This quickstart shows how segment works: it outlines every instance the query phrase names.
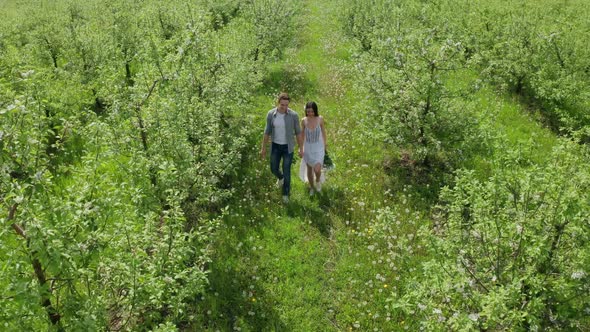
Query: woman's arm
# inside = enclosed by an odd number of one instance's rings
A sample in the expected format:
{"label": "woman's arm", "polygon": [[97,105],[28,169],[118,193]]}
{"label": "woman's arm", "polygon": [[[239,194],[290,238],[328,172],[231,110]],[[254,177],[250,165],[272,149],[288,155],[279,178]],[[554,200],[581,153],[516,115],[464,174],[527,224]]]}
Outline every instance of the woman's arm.
{"label": "woman's arm", "polygon": [[301,146],[303,146],[305,141],[305,127],[306,117],[303,117],[301,121]]}
{"label": "woman's arm", "polygon": [[323,139],[324,143],[324,149],[327,150],[327,136],[323,117],[320,116],[320,125]]}

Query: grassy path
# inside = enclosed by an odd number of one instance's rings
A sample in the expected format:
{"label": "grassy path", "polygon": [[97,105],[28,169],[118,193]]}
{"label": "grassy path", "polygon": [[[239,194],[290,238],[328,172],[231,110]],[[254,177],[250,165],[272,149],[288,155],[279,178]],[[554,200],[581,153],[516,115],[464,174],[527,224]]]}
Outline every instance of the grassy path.
{"label": "grassy path", "polygon": [[[360,194],[370,194],[364,183],[376,182],[372,172],[356,172],[357,167],[376,169],[368,152],[369,142],[363,142],[359,135],[350,134],[359,127],[351,113],[356,101],[346,77],[348,50],[343,37],[339,35],[335,2],[307,1],[304,5],[305,22],[296,46],[287,50],[284,62],[275,65],[279,84],[295,98],[289,106],[301,114],[302,105],[308,100],[315,100],[327,122],[328,130],[328,148],[338,165],[320,196],[309,197],[303,183],[297,177],[293,177],[291,203],[284,207],[280,202],[280,191],[274,188],[267,162],[255,161],[241,189],[244,193],[241,205],[231,207],[217,244],[216,258],[212,264],[210,293],[202,299],[199,307],[208,313],[210,318],[202,324],[212,330],[226,330],[232,328],[255,331],[270,330],[314,331],[345,330],[351,325],[342,317],[344,297],[350,292],[347,278],[355,274],[347,270],[357,258],[349,254],[348,235],[354,231],[355,215],[363,215],[362,209],[357,210]],[[261,116],[272,104],[257,111]],[[292,169],[295,175],[299,165],[298,160]],[[381,193],[380,188],[370,188],[376,192]]]}
{"label": "grassy path", "polygon": [[[314,99],[326,120],[328,131],[328,148],[337,165],[320,195],[309,197],[305,186],[296,176],[299,160],[293,165],[291,204],[284,206],[280,201],[280,191],[275,187],[267,162],[256,159],[259,146],[252,146],[250,167],[244,170],[245,178],[236,188],[241,199],[230,206],[217,238],[214,259],[210,267],[210,289],[197,303],[196,309],[207,316],[199,325],[198,330],[283,331],[308,331],[387,330],[403,328],[404,323],[388,305],[388,299],[403,288],[403,273],[410,274],[415,270],[420,249],[411,246],[418,225],[428,219],[428,206],[411,186],[392,186],[388,177],[383,172],[383,147],[373,138],[361,115],[364,96],[354,95],[349,45],[339,30],[337,19],[338,1],[307,1],[302,4],[304,21],[295,46],[286,50],[284,60],[274,65],[257,109],[253,110],[262,132],[263,114],[274,105],[273,97],[280,90],[289,92],[294,99],[290,106],[301,115],[303,103]],[[555,137],[525,116],[517,103],[497,96],[491,90],[480,93],[480,105],[494,114],[498,129],[514,145],[526,144],[531,135],[540,139],[543,151],[551,148]],[[378,210],[386,207],[399,219],[393,226],[379,223]],[[395,193],[386,188],[400,188]]]}

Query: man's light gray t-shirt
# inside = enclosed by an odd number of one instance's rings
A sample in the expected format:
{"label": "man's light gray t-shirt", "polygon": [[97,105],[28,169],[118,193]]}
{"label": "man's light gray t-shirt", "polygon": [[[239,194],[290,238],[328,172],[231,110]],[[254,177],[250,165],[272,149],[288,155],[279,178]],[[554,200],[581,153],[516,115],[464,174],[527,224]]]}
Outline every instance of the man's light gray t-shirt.
{"label": "man's light gray t-shirt", "polygon": [[286,131],[285,128],[285,120],[286,114],[282,114],[278,112],[277,112],[275,116],[274,115],[273,123],[272,142],[283,145],[288,144]]}

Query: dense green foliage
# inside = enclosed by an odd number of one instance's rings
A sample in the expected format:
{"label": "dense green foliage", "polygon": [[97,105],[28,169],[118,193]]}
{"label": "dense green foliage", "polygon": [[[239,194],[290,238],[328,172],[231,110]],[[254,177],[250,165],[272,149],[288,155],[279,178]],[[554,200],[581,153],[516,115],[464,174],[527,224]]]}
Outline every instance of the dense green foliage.
{"label": "dense green foliage", "polygon": [[[587,109],[590,80],[587,43],[590,38],[587,27],[588,19],[580,13],[588,10],[578,1],[569,5],[526,3],[516,6],[491,2],[408,2],[373,1],[371,7],[360,1],[350,1],[351,5],[343,13],[342,22],[344,30],[358,41],[360,74],[366,81],[363,86],[369,87],[378,113],[376,120],[384,125],[389,139],[415,162],[422,166],[435,158],[453,164],[450,155],[456,156],[469,151],[475,140],[480,140],[471,131],[474,127],[473,118],[475,114],[467,96],[486,82],[492,83],[501,90],[518,94],[534,107],[538,107],[546,122],[555,130],[586,141],[589,121]],[[448,84],[448,78],[463,79],[461,84]]]}
{"label": "dense green foliage", "polygon": [[[399,150],[397,154],[402,166],[412,170],[414,176],[435,175],[439,170],[453,170],[475,146],[478,139],[476,114],[466,95],[471,91],[468,83],[461,87],[452,87],[445,84],[450,77],[465,67],[464,48],[459,37],[454,35],[445,20],[437,21],[441,11],[434,8],[426,12],[419,4],[393,5],[389,1],[365,10],[361,1],[348,11],[347,30],[352,30],[354,36],[360,35],[359,26],[370,25],[360,30],[366,30],[359,39],[362,52],[359,56],[359,73],[363,80],[360,89],[368,88],[372,99],[372,115],[385,136],[384,141]],[[368,21],[359,13],[363,12],[377,22]],[[429,176],[430,181],[436,180]]]}
{"label": "dense green foliage", "polygon": [[588,152],[570,143],[557,147],[551,157],[552,161],[543,166],[532,164],[527,154],[520,151],[509,151],[497,161],[497,170],[492,177],[483,182],[474,177],[471,171],[460,171],[454,188],[445,188],[441,195],[441,203],[434,212],[432,225],[423,225],[420,230],[421,243],[428,249],[428,260],[422,266],[420,272],[410,277],[406,289],[392,303],[406,315],[420,318],[413,325],[431,330],[461,329],[504,330],[578,330],[588,326],[588,302],[589,286],[586,268],[589,259],[588,232],[588,190],[590,175],[587,168]]}
{"label": "dense green foliage", "polygon": [[517,93],[539,108],[547,123],[557,132],[581,137],[587,142],[590,119],[584,109],[588,108],[590,77],[587,42],[590,38],[588,27],[587,8],[577,1],[565,6],[550,2],[542,3],[530,2],[515,6],[506,6],[482,4],[464,24],[479,27],[465,32],[469,37],[473,60],[480,66],[484,78],[496,84],[503,89]]}

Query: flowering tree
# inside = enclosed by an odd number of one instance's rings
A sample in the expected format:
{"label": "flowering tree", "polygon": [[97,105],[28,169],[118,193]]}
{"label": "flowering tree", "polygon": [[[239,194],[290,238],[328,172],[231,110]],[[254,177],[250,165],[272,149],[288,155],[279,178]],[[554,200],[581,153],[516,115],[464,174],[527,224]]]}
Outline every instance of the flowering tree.
{"label": "flowering tree", "polygon": [[[455,37],[447,21],[436,16],[439,11],[435,6],[411,4],[395,8],[391,16],[387,13],[388,18],[375,19],[379,23],[366,38],[370,39],[371,49],[360,53],[358,67],[360,77],[365,78],[360,83],[362,89],[368,89],[371,98],[372,118],[381,130],[388,148],[398,156],[401,165],[410,169],[420,177],[454,169],[465,155],[475,144],[476,117],[468,97],[471,88],[468,83],[461,86],[452,86],[449,81],[452,77],[460,76],[466,67],[465,50],[460,39]],[[382,11],[375,15],[385,15]]]}
{"label": "flowering tree", "polygon": [[442,203],[431,227],[423,227],[421,232],[432,258],[423,263],[421,272],[409,278],[409,286],[401,295],[392,299],[398,309],[416,318],[414,325],[427,329],[544,330],[566,330],[587,327],[590,298],[588,267],[590,262],[589,227],[589,201],[590,174],[584,165],[588,162],[588,151],[571,142],[564,142],[555,149],[550,163],[545,166],[535,166],[517,152],[509,151],[499,162],[500,170],[488,180],[480,181],[469,171],[460,172],[455,186],[442,191]]}

